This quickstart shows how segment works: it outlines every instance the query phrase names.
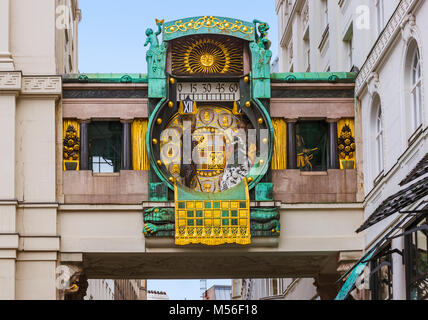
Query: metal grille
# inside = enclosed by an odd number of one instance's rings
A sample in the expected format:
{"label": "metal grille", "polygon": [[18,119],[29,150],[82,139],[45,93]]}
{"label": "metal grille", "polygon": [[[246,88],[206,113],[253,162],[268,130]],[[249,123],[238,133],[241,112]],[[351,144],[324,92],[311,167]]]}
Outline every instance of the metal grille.
{"label": "metal grille", "polygon": [[407,184],[428,173],[428,154],[425,155],[425,156],[416,166],[404,180],[400,182],[400,186],[403,186]]}
{"label": "metal grille", "polygon": [[390,216],[406,208],[417,201],[428,195],[428,176],[418,182],[403,190],[386,199],[375,211],[367,220],[356,232],[359,233],[365,230],[381,221]]}

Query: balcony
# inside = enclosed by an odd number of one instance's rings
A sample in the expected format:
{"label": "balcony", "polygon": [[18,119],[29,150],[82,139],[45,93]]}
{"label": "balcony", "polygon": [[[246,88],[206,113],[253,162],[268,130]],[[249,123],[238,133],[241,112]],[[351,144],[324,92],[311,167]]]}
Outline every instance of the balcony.
{"label": "balcony", "polygon": [[100,174],[95,174],[91,171],[63,171],[63,185],[64,203],[69,204],[140,204],[144,201],[148,201],[148,171],[131,171],[123,170],[118,173]]}
{"label": "balcony", "polygon": [[351,203],[356,202],[357,188],[357,170],[329,170],[325,172],[302,172],[299,170],[274,170],[272,175],[274,199],[288,204],[311,203]]}

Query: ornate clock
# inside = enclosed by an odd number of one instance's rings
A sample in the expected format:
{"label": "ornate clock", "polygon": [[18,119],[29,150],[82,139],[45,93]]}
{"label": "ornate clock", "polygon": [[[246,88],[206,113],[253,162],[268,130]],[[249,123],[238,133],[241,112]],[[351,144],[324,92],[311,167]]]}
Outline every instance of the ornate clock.
{"label": "ornate clock", "polygon": [[[174,234],[176,245],[198,244],[215,245],[228,243],[251,244],[251,232],[275,234],[279,232],[278,212],[273,208],[252,212],[250,206],[250,190],[258,185],[269,170],[273,149],[273,126],[269,115],[270,75],[263,73],[270,60],[271,53],[254,33],[254,24],[211,17],[199,17],[167,23],[164,27],[164,42],[160,44],[148,36],[151,47],[147,55],[149,66],[149,104],[150,116],[146,140],[151,170],[150,191],[167,186],[171,191],[161,193],[166,195],[161,201],[174,201],[175,210],[147,211],[145,233]],[[165,55],[165,79],[159,69],[162,64]],[[258,69],[252,73],[255,64]]]}

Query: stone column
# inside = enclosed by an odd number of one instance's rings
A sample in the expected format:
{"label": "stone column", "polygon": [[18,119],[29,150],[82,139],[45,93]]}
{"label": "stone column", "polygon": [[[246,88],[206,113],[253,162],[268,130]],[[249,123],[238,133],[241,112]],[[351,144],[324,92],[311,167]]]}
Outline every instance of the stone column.
{"label": "stone column", "polygon": [[138,300],[147,300],[147,280],[137,280],[138,286],[139,287]]}
{"label": "stone column", "polygon": [[297,119],[288,119],[287,122],[287,169],[297,169],[297,164],[296,145],[296,125]]}
{"label": "stone column", "polygon": [[81,142],[80,151],[80,170],[89,170],[89,149],[88,130],[88,126],[90,122],[90,120],[84,120],[80,121],[80,144]]}
{"label": "stone column", "polygon": [[[405,266],[403,263],[403,257],[397,253],[392,253],[392,268],[393,272],[392,276],[393,288],[393,300],[406,300],[406,281]],[[392,249],[397,249],[402,252],[404,247],[404,237],[400,237],[392,240]]]}
{"label": "stone column", "polygon": [[10,52],[10,0],[0,0],[0,71],[11,71],[15,69],[13,60],[12,56]]}
{"label": "stone column", "polygon": [[339,279],[339,275],[335,274],[330,274],[326,275],[319,275],[315,280],[314,284],[317,288],[317,292],[321,299],[322,300],[334,300],[337,295],[340,288],[338,284],[335,282]]}
{"label": "stone column", "polygon": [[131,130],[132,120],[121,120],[121,121],[123,128],[122,152],[123,156],[122,163],[122,170],[132,170],[132,151],[131,134]]}
{"label": "stone column", "polygon": [[56,117],[57,101],[61,96],[62,88],[60,76],[37,76],[24,76],[22,80],[22,88],[17,102],[16,125],[16,173],[15,177],[16,185],[16,196],[20,203],[18,209],[17,230],[19,230],[19,248],[17,255],[15,273],[15,285],[16,291],[15,300],[31,300],[35,299],[56,300],[56,272],[58,252],[60,248],[60,237],[58,233],[58,206],[56,190],[56,170],[57,166],[56,155],[56,127],[62,127],[62,121]]}
{"label": "stone column", "polygon": [[335,119],[328,119],[327,122],[328,122],[329,130],[329,158],[328,169],[339,169],[339,163],[337,149],[338,140],[337,131],[337,120]]}
{"label": "stone column", "polygon": [[[338,266],[337,271],[341,277],[356,264],[364,253],[360,251],[350,251],[348,252],[340,252],[338,259]],[[350,292],[350,296],[355,300],[370,300],[370,291],[367,287],[365,288],[357,288]],[[339,285],[341,287],[343,286],[347,279],[349,275],[345,277]],[[366,282],[365,286],[369,285]]]}
{"label": "stone column", "polygon": [[[16,182],[15,178],[16,166],[16,149],[15,145],[16,141],[16,97],[19,93],[21,89],[21,72],[0,72],[0,137],[0,148],[2,156],[0,170],[0,277],[0,300],[12,300],[16,298],[16,262],[19,239],[16,224],[16,210],[18,203],[16,193]],[[4,7],[9,1],[0,0],[0,17],[4,15]],[[0,29],[0,41],[3,40],[2,35],[3,30]],[[0,25],[3,26],[3,22],[0,18]],[[0,71],[2,67],[0,62]],[[4,50],[1,46],[0,50]]]}

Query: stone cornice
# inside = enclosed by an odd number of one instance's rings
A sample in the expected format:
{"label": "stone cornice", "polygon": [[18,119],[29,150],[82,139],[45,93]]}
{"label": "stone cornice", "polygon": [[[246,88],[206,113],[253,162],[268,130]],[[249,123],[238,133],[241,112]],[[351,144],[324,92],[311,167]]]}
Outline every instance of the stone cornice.
{"label": "stone cornice", "polygon": [[397,36],[402,29],[405,21],[409,21],[409,14],[414,6],[418,3],[419,0],[401,0],[394,13],[381,35],[375,45],[361,69],[356,80],[356,95],[359,96],[367,84],[369,78],[375,70],[376,67],[382,59]]}
{"label": "stone cornice", "polygon": [[20,72],[0,72],[0,90],[3,91],[3,90],[8,91],[20,91],[21,89],[22,77]]}
{"label": "stone cornice", "polygon": [[23,76],[21,72],[12,72],[0,72],[0,91],[14,91],[18,92],[23,95],[61,95],[62,91],[62,81],[60,76]]}
{"label": "stone cornice", "polygon": [[23,77],[22,84],[22,94],[34,94],[38,95],[40,94],[45,95],[43,94],[54,95],[61,95],[62,90],[61,77],[59,76],[30,76],[26,77]]}

